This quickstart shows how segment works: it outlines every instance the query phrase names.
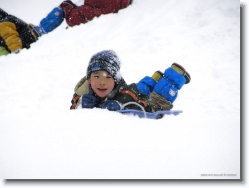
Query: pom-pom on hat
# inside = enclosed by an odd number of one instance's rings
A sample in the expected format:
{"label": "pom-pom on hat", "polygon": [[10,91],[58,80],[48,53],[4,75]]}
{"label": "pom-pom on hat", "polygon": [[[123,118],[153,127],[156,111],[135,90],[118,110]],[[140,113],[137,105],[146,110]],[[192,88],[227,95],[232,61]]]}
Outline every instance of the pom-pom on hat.
{"label": "pom-pom on hat", "polygon": [[92,72],[96,71],[100,71],[103,70],[109,73],[114,79],[115,83],[117,83],[118,84],[121,79],[120,68],[121,63],[116,53],[112,50],[106,50],[99,52],[92,56],[90,60],[89,64],[87,68],[87,79],[89,79]]}
{"label": "pom-pom on hat", "polygon": [[171,69],[172,68],[180,74],[183,75],[186,80],[185,84],[188,84],[191,80],[190,74],[185,70],[185,68],[180,65],[176,63],[174,63],[171,65]]}

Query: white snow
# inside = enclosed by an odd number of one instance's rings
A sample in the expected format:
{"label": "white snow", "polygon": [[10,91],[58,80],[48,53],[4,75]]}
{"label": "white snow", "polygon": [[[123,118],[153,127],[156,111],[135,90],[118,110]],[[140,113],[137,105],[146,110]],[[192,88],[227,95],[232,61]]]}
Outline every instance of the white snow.
{"label": "white snow", "polygon": [[[23,49],[20,53],[0,57],[0,146],[1,150],[0,161],[0,179],[7,179],[241,179],[240,162],[240,107],[241,93],[240,80],[240,1],[236,0],[219,1],[215,0],[202,1],[198,0],[181,1],[171,0],[134,0],[133,5],[114,14],[104,15],[88,23],[66,29],[67,25],[65,21],[54,31],[42,37],[28,49]],[[134,116],[127,116],[101,109],[82,109],[71,111],[69,109],[74,87],[85,74],[88,62],[94,53],[111,48],[117,53],[122,63],[121,73],[127,83],[137,82],[145,76],[150,76],[157,70],[165,71],[174,61],[184,66],[191,75],[192,80],[179,91],[179,95],[174,104],[174,110],[184,110],[180,116],[167,116],[160,120],[141,119]],[[37,24],[54,7],[62,1],[56,0],[35,1],[29,0],[23,1],[1,0],[1,8],[29,23]],[[83,1],[73,1],[79,5]]]}

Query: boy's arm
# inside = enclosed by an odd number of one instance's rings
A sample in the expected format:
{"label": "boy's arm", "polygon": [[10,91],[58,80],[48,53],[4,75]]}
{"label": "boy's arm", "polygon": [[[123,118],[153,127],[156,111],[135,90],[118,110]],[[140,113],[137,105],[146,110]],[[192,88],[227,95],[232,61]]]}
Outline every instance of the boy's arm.
{"label": "boy's arm", "polygon": [[81,96],[85,94],[89,93],[89,88],[90,88],[88,83],[86,77],[83,77],[76,85],[74,89],[74,91],[77,95]]}
{"label": "boy's arm", "polygon": [[80,96],[81,98],[84,94],[88,94],[89,92],[89,88],[90,90],[89,83],[88,85],[86,77],[83,77],[76,85],[74,89],[74,93],[75,92],[71,101],[71,104],[70,109],[73,110],[71,109],[76,109],[79,104],[80,102],[81,104]]}
{"label": "boy's arm", "polygon": [[1,23],[0,24],[0,34],[3,39],[11,52],[13,52],[19,49],[22,49],[22,42],[17,31],[16,25],[14,23],[10,22],[3,22]]}

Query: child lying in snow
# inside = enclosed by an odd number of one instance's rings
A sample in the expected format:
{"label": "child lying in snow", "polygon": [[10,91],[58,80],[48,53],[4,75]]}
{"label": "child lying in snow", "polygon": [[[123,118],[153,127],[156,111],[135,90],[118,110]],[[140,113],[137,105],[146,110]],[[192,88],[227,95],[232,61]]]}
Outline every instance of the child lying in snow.
{"label": "child lying in snow", "polygon": [[21,49],[25,48],[29,49],[30,48],[30,44],[37,41],[39,37],[46,33],[51,31],[61,23],[63,18],[63,14],[62,10],[58,9],[54,9],[46,18],[42,20],[41,25],[42,26],[35,26],[32,24],[28,24],[20,19],[14,16],[9,14],[0,8],[0,56],[2,55],[6,55],[10,53],[18,53]]}
{"label": "child lying in snow", "polygon": [[[66,21],[69,26],[73,27],[73,26],[82,24],[86,23],[90,21],[95,17],[98,17],[103,14],[116,13],[121,9],[128,7],[132,2],[132,0],[86,0],[84,1],[84,5],[78,6],[69,0],[65,1],[63,1],[59,6],[54,8],[46,17],[41,20],[40,25],[46,32],[46,33],[50,32],[60,25],[64,19],[64,17]],[[62,15],[61,17],[56,15],[55,17],[54,12],[59,12],[59,14],[57,15]]]}
{"label": "child lying in snow", "polygon": [[5,12],[4,10],[0,9],[0,55],[6,55],[10,53],[19,53],[20,49],[25,48],[30,48],[30,44],[38,40],[38,36],[39,37],[54,30],[56,28],[63,22],[64,18],[69,26],[73,26],[85,23],[91,20],[95,17],[98,17],[103,14],[116,13],[121,9],[128,7],[132,2],[132,0],[85,0],[84,5],[77,6],[70,1],[63,1],[59,6],[54,8],[47,16],[40,21],[39,26],[35,26],[32,24],[28,24],[16,17]]}
{"label": "child lying in snow", "polygon": [[[74,89],[75,93],[71,102],[72,104],[70,109],[74,109],[79,108],[80,104],[84,108],[94,108],[94,107],[116,111],[121,109],[123,105],[129,102],[135,102],[144,108],[146,112],[155,112],[159,110],[170,110],[173,106],[172,104],[178,95],[178,90],[180,90],[184,84],[188,84],[191,80],[190,76],[182,66],[176,63],[174,63],[162,73],[161,71],[156,71],[151,77],[147,76],[136,84],[135,83],[127,85],[120,73],[120,61],[115,52],[111,50],[102,51],[92,56],[88,66],[86,76],[79,81]],[[125,105],[125,109],[131,109],[142,110],[139,106],[134,104]]]}

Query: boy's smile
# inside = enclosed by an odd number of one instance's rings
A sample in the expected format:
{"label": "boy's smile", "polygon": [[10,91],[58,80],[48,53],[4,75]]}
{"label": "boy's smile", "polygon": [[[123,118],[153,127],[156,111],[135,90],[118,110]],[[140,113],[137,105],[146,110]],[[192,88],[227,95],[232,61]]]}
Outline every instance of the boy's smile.
{"label": "boy's smile", "polygon": [[90,78],[89,77],[88,82],[91,86],[93,90],[100,98],[104,98],[113,90],[115,83],[113,78],[108,72],[104,71],[94,71],[96,72],[92,72]]}

